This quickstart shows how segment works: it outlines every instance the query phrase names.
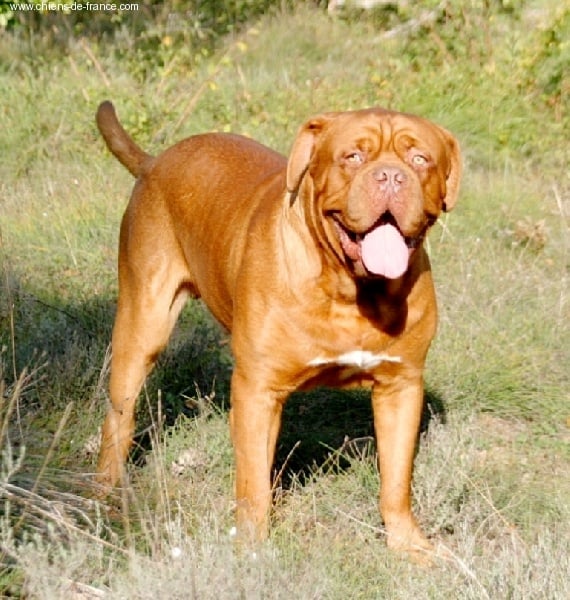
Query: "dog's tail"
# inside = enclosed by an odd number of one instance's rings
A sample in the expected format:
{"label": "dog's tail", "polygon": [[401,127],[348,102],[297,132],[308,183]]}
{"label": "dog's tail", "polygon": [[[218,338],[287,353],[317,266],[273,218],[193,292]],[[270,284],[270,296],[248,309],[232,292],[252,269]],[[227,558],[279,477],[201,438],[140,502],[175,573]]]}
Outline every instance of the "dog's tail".
{"label": "dog's tail", "polygon": [[143,164],[152,157],[145,152],[135,143],[122,126],[117,117],[113,104],[109,101],[105,101],[100,104],[96,114],[96,120],[98,128],[109,149],[128,170],[131,174],[137,177],[141,174]]}

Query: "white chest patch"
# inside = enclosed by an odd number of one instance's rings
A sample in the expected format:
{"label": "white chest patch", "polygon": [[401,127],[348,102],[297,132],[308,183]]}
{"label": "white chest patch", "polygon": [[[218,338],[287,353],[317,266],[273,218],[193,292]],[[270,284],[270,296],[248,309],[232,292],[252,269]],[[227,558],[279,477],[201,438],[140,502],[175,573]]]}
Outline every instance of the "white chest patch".
{"label": "white chest patch", "polygon": [[359,350],[355,350],[337,356],[328,358],[322,357],[315,358],[309,362],[309,366],[334,366],[355,368],[364,371],[369,370],[374,368],[383,362],[402,363],[401,357],[397,356],[392,356],[384,353],[376,354],[369,351]]}

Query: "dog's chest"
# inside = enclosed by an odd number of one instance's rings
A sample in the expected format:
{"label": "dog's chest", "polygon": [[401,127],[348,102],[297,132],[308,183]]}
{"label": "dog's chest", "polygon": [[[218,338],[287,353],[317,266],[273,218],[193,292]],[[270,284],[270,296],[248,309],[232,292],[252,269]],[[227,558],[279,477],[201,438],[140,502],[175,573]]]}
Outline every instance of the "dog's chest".
{"label": "dog's chest", "polygon": [[337,385],[344,386],[353,384],[364,385],[364,381],[373,381],[372,373],[383,365],[390,364],[398,364],[402,362],[402,357],[383,352],[374,352],[367,350],[356,349],[336,354],[320,354],[309,361],[307,366],[316,373],[313,377],[314,381],[326,385]]}
{"label": "dog's chest", "polygon": [[314,319],[313,324],[318,326],[311,333],[310,351],[305,351],[305,365],[314,372],[327,374],[343,382],[355,376],[371,374],[383,365],[402,363],[402,357],[396,352],[390,352],[391,341],[390,336],[381,330],[377,323],[362,315],[360,309],[355,305],[331,304],[326,318]]}
{"label": "dog's chest", "polygon": [[366,350],[352,350],[338,355],[327,356],[318,356],[309,362],[309,366],[318,367],[337,367],[344,369],[355,371],[370,371],[384,362],[397,363],[401,363],[401,357],[392,355],[385,353],[376,353]]}

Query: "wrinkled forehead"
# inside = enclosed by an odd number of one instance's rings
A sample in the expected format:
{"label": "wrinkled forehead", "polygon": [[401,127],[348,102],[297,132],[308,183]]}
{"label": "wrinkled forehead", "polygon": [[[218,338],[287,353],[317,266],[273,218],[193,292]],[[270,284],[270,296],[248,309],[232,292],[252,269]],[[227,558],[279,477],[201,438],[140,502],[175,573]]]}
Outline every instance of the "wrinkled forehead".
{"label": "wrinkled forehead", "polygon": [[437,126],[421,117],[379,109],[341,113],[329,123],[322,135],[320,149],[334,155],[344,152],[358,149],[373,154],[404,151],[413,147],[424,149],[436,155],[440,155],[444,150],[443,133]]}

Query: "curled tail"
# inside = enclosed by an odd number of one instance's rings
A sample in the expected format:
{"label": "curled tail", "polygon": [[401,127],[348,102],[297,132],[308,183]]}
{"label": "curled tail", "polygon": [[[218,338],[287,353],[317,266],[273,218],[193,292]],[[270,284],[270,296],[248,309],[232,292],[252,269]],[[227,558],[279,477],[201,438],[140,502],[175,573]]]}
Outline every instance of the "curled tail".
{"label": "curled tail", "polygon": [[151,156],[142,150],[132,139],[124,129],[118,119],[113,104],[109,101],[105,101],[100,104],[96,114],[96,120],[98,128],[109,149],[128,170],[131,174],[137,177],[140,175],[143,165]]}

